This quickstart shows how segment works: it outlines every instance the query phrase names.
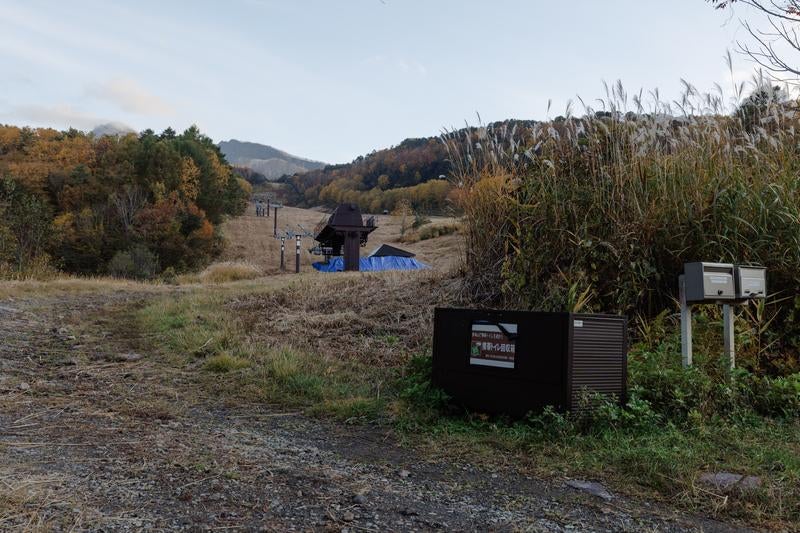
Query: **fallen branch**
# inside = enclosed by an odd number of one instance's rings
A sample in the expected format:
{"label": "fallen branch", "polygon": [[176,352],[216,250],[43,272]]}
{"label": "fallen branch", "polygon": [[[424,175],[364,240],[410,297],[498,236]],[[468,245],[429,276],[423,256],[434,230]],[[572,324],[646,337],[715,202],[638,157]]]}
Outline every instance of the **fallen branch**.
{"label": "fallen branch", "polygon": [[208,480],[214,479],[219,477],[219,475],[215,475],[188,483],[177,488],[176,491],[179,491],[190,486],[198,484]]}
{"label": "fallen branch", "polygon": [[294,411],[292,412],[275,413],[265,414],[237,415],[229,416],[229,418],[237,419],[250,418],[270,418],[275,417],[296,416],[304,414],[302,411]]}

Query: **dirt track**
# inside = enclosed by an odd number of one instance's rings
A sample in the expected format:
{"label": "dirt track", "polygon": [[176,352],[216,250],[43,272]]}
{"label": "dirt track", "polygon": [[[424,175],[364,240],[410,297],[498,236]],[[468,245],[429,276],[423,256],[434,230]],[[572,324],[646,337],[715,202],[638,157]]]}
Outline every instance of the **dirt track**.
{"label": "dirt track", "polygon": [[449,531],[631,531],[734,530],[726,525],[678,514],[660,505],[632,502],[618,496],[609,502],[564,486],[563,482],[532,479],[513,471],[489,472],[469,464],[424,461],[411,449],[399,447],[388,428],[339,425],[263,406],[226,406],[197,392],[189,375],[159,363],[153,355],[130,353],[136,336],[114,324],[112,313],[151,296],[123,292],[116,295],[74,295],[0,302],[0,529],[7,532],[25,529],[111,531],[127,530],[382,531],[444,530]]}

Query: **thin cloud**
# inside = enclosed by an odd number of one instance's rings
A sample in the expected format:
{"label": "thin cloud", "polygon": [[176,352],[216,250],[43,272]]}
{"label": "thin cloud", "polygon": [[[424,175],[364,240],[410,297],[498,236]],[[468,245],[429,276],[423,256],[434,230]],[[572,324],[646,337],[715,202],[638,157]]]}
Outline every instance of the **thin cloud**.
{"label": "thin cloud", "polygon": [[174,115],[175,111],[172,107],[159,97],[151,93],[131,79],[116,78],[106,82],[90,85],[86,91],[89,96],[112,103],[124,111],[135,114],[161,117]]}
{"label": "thin cloud", "polygon": [[90,129],[101,123],[109,122],[108,120],[98,116],[78,110],[69,105],[42,106],[38,105],[25,105],[15,107],[8,113],[5,114],[7,117],[28,122],[34,125],[43,125],[57,127],[73,127],[77,129]]}
{"label": "thin cloud", "polygon": [[19,59],[63,72],[69,72],[75,74],[82,75],[87,72],[86,68],[80,63],[68,56],[55,49],[49,48],[45,45],[40,45],[31,43],[10,32],[0,32],[0,56],[4,56]]}

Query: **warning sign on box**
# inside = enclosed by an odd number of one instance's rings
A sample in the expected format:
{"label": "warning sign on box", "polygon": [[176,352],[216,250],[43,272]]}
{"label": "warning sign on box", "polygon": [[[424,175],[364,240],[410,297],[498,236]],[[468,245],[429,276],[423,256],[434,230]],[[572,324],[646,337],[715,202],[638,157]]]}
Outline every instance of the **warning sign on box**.
{"label": "warning sign on box", "polygon": [[470,364],[514,369],[515,364],[517,325],[509,323],[491,324],[473,323],[471,337]]}

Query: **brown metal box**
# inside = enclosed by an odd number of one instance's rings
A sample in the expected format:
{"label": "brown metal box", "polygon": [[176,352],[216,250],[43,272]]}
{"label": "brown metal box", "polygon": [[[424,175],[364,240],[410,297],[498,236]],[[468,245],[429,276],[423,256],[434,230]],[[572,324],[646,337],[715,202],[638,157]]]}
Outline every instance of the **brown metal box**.
{"label": "brown metal box", "polygon": [[620,316],[610,315],[436,308],[434,319],[433,362],[433,381],[459,403],[476,411],[520,417],[550,405],[561,411],[578,409],[583,392],[604,394],[625,403],[627,394],[627,318]]}

